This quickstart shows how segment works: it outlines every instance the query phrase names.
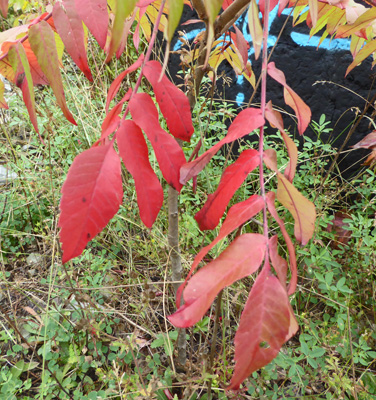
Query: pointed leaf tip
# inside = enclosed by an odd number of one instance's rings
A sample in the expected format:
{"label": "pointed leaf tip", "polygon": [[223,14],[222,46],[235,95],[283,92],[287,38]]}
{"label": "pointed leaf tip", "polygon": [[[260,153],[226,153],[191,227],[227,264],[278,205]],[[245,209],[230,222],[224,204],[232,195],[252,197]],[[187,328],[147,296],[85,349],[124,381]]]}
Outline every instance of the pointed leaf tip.
{"label": "pointed leaf tip", "polygon": [[269,363],[277,356],[283,344],[296,333],[298,326],[291,309],[286,291],[276,277],[270,273],[270,269],[264,267],[253,286],[242,314],[238,330],[235,337],[235,370],[229,386],[226,390],[237,390],[242,382],[251,374]]}
{"label": "pointed leaf tip", "polygon": [[308,126],[311,119],[311,110],[297,94],[287,85],[284,73],[281,70],[277,69],[274,62],[270,62],[268,65],[267,70],[270,77],[271,77],[279,83],[284,87],[284,96],[286,104],[290,106],[294,110],[298,120],[298,130],[301,136]]}
{"label": "pointed leaf tip", "polygon": [[56,29],[60,36],[64,44],[66,49],[76,64],[85,75],[89,81],[93,81],[93,79],[88,63],[85,44],[85,36],[81,18],[79,16],[76,10],[75,0],[64,0],[61,4],[58,0],[53,7],[53,18]]}
{"label": "pointed leaf tip", "polygon": [[152,145],[163,176],[170,185],[180,192],[182,186],[179,181],[179,172],[181,167],[186,161],[182,150],[175,139],[162,129],[159,123],[159,117],[157,109],[153,101],[149,95],[145,93],[138,93],[130,100],[129,105],[130,111],[134,121],[145,133]]}
{"label": "pointed leaf tip", "polygon": [[55,39],[54,33],[48,23],[44,21],[40,21],[39,23],[31,26],[29,30],[29,39],[31,48],[36,56],[39,64],[51,87],[55,95],[58,104],[68,121],[77,126],[77,124],[68,108],[66,103],[62,80],[59,68],[59,63]]}
{"label": "pointed leaf tip", "polygon": [[149,61],[145,66],[143,73],[153,87],[158,104],[165,119],[170,132],[176,138],[189,142],[194,130],[189,101],[186,95],[169,80],[162,72],[162,65],[157,61]]}
{"label": "pointed leaf tip", "polygon": [[137,201],[141,219],[148,228],[151,228],[157,217],[163,203],[163,190],[158,178],[150,165],[147,145],[140,128],[131,120],[125,120],[121,125],[117,132],[117,141],[120,154],[127,169],[131,174],[135,182],[137,197]]}
{"label": "pointed leaf tip", "polygon": [[278,173],[278,178],[277,199],[289,210],[293,217],[295,222],[294,229],[295,238],[304,245],[307,244],[313,235],[315,227],[316,214],[315,205],[302,195],[282,174]]}
{"label": "pointed leaf tip", "polygon": [[59,220],[60,234],[60,240],[62,244],[63,255],[62,262],[64,263],[81,254],[88,242],[101,232],[118,210],[122,201],[123,193],[121,175],[120,159],[113,147],[113,142],[108,145],[90,148],[77,156],[69,170],[66,180],[62,188],[62,196],[60,206],[61,212]]}
{"label": "pointed leaf tip", "polygon": [[177,327],[188,327],[198,322],[209,308],[219,291],[237,281],[255,272],[259,267],[264,258],[266,247],[266,239],[263,235],[257,234],[245,234],[240,236],[236,239],[221,253],[219,257],[199,270],[189,281],[183,293],[185,304],[178,309],[173,315],[169,316],[169,320]]}
{"label": "pointed leaf tip", "polygon": [[237,160],[231,165],[225,169],[217,189],[214,193],[209,195],[207,200],[203,207],[195,216],[201,230],[212,230],[217,226],[228,204],[232,197],[247,177],[249,173],[259,166],[260,159],[259,154],[256,150],[251,149],[243,151]]}

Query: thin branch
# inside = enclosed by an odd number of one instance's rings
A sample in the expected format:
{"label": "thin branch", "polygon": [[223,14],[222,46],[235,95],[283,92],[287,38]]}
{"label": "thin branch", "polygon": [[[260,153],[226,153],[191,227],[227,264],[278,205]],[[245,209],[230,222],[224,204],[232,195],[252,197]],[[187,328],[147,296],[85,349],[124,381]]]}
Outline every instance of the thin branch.
{"label": "thin branch", "polygon": [[[261,109],[262,115],[265,119],[266,99],[266,87],[267,77],[268,55],[268,44],[267,46],[268,34],[270,0],[266,0],[265,3],[264,21],[263,28],[263,51],[262,55],[261,90]],[[265,190],[263,158],[264,144],[264,126],[262,126],[260,130],[259,147],[260,164],[259,168],[260,186],[260,193],[264,201],[263,219],[264,235],[268,240],[268,221],[267,216],[266,197]],[[268,255],[266,255],[265,260],[265,265],[268,266]]]}
{"label": "thin branch", "polygon": [[217,19],[215,22],[214,27],[215,36],[218,37],[222,35],[225,27],[231,26],[239,17],[249,5],[249,0],[235,0]]}
{"label": "thin branch", "polygon": [[193,7],[196,11],[198,15],[199,19],[200,19],[206,23],[208,19],[205,7],[203,1],[204,0],[191,0]]}

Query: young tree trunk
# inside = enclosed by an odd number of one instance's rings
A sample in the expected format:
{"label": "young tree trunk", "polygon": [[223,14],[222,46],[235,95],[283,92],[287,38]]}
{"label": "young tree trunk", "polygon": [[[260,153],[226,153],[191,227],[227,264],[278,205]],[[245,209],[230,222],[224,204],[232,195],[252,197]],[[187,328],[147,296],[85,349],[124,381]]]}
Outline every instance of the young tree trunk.
{"label": "young tree trunk", "polygon": [[[169,253],[171,269],[172,273],[171,276],[173,283],[174,293],[175,295],[182,279],[182,268],[180,251],[179,246],[179,211],[178,207],[179,201],[178,197],[179,193],[169,185],[168,196],[168,235]],[[179,333],[177,343],[177,349],[178,353],[177,360],[182,367],[186,364],[186,342],[185,335],[186,337],[185,329],[179,329]]]}
{"label": "young tree trunk", "polygon": [[[177,283],[182,280],[182,269],[180,252],[179,247],[179,207],[178,192],[173,188],[169,186],[168,197],[168,213],[169,217],[168,238],[169,250],[172,275],[173,286],[175,295],[180,283]],[[247,8],[249,4],[249,0],[235,0],[218,18],[214,27],[215,34],[215,38],[220,37],[230,26],[234,24],[237,20]],[[204,68],[206,53],[206,49],[207,31],[205,37],[200,46],[199,55],[195,72],[193,89],[187,94],[192,111],[193,110],[202,80],[206,72]],[[180,365],[184,366],[186,362],[186,348],[185,329],[180,329],[177,344],[178,356],[177,360]],[[200,18],[206,23],[208,21],[204,4],[201,0],[192,0],[193,7],[195,8]]]}

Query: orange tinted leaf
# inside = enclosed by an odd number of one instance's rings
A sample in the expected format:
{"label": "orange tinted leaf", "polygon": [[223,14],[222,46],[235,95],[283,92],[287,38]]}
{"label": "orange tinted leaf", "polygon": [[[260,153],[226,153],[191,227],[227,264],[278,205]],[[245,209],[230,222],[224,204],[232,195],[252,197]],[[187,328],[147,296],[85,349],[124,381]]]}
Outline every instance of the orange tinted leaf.
{"label": "orange tinted leaf", "polygon": [[256,215],[263,208],[264,202],[261,196],[257,195],[253,195],[248,199],[231,207],[224,222],[221,227],[218,235],[211,243],[202,249],[200,251],[196,256],[189,273],[186,278],[184,283],[179,288],[177,294],[177,306],[179,307],[182,292],[188,280],[204,257],[217,243],[243,224]]}
{"label": "orange tinted leaf", "polygon": [[[37,58],[31,49],[30,44],[28,39],[22,43],[28,60],[33,81],[33,85],[48,85],[48,81],[46,77],[43,73],[38,63]],[[15,73],[9,61],[8,57],[0,61],[0,72],[5,78],[14,83],[15,83]],[[5,42],[2,46],[2,50],[5,54],[16,42]]]}
{"label": "orange tinted leaf", "polygon": [[244,37],[243,33],[240,30],[235,24],[234,26],[236,35],[235,39],[236,43],[236,46],[240,53],[244,68],[247,64],[248,58],[248,43]]}
{"label": "orange tinted leaf", "polygon": [[338,28],[336,34],[336,38],[342,38],[347,37],[374,23],[376,16],[376,7],[372,7],[362,14],[356,19],[354,23],[350,24],[343,25]]}
{"label": "orange tinted leaf", "polygon": [[249,30],[252,37],[252,44],[254,48],[255,52],[255,57],[257,60],[260,54],[263,37],[263,31],[259,17],[259,10],[257,5],[256,0],[251,0],[250,6],[248,10],[248,18]]}
{"label": "orange tinted leaf", "polygon": [[349,72],[357,66],[369,56],[375,52],[376,50],[376,40],[373,40],[368,43],[358,52],[353,61],[349,66],[346,71],[345,77],[346,76],[347,76]]}
{"label": "orange tinted leaf", "polygon": [[126,0],[128,1],[120,0],[116,0],[115,18],[111,32],[111,40],[106,62],[110,61],[112,57],[119,47],[121,43],[123,33],[124,25],[126,19],[133,11],[135,7],[137,0]]}
{"label": "orange tinted leaf", "polygon": [[281,283],[283,287],[286,287],[287,279],[287,270],[288,268],[287,261],[282,257],[278,254],[278,235],[275,235],[269,239],[269,253],[272,265],[274,268]]}
{"label": "orange tinted leaf", "polygon": [[42,21],[37,24],[30,27],[29,32],[29,37],[31,48],[37,57],[38,63],[49,82],[56,97],[57,102],[66,118],[72,123],[76,125],[76,123],[66,104],[62,80],[60,74],[58,56],[56,47],[54,34],[50,26],[44,21]]}
{"label": "orange tinted leaf", "polygon": [[358,37],[360,36],[352,35],[351,39],[350,50],[353,57],[354,59],[364,45],[365,39]]}
{"label": "orange tinted leaf", "polygon": [[296,239],[304,245],[307,244],[313,235],[315,227],[316,212],[314,204],[304,197],[282,174],[278,174],[278,179],[277,198],[290,212],[295,220],[294,232]]}
{"label": "orange tinted leaf", "polygon": [[64,44],[67,51],[70,55],[75,63],[90,81],[93,80],[91,72],[88,64],[85,43],[85,36],[82,21],[77,12],[74,0],[63,0],[61,4],[58,0],[53,7],[53,17],[57,32],[58,32]]}
{"label": "orange tinted leaf", "polygon": [[316,27],[317,22],[318,18],[318,0],[308,0],[310,16],[311,17],[312,25],[313,28]]}
{"label": "orange tinted leaf", "polygon": [[374,149],[369,155],[365,161],[362,165],[371,165],[371,166],[375,164],[376,162],[376,152]]}
{"label": "orange tinted leaf", "polygon": [[291,272],[291,277],[290,282],[288,286],[288,294],[290,295],[294,293],[296,289],[297,281],[297,264],[296,260],[295,249],[291,239],[285,227],[283,220],[279,216],[275,208],[275,192],[270,192],[266,194],[267,207],[270,213],[277,222],[281,230],[283,236],[285,240],[289,254],[289,264]]}
{"label": "orange tinted leaf", "polygon": [[199,270],[189,281],[183,293],[184,303],[174,314],[168,317],[171,323],[177,327],[188,327],[198,322],[204,315],[219,292],[225,287],[255,272],[259,267],[264,258],[266,247],[266,238],[259,234],[244,234],[235,239],[220,255],[219,257]]}
{"label": "orange tinted leaf", "polygon": [[265,113],[266,118],[272,126],[278,128],[281,133],[287,149],[290,160],[285,170],[284,174],[287,179],[292,182],[295,175],[297,165],[298,155],[298,151],[297,147],[292,139],[288,135],[284,130],[283,126],[283,122],[281,114],[277,111],[273,109],[271,101],[269,101],[266,106]]}
{"label": "orange tinted leaf", "polygon": [[311,119],[311,110],[303,101],[287,84],[283,72],[276,68],[274,62],[268,63],[268,72],[269,76],[270,76],[284,87],[284,96],[286,104],[293,108],[298,119],[298,132],[302,135],[306,129]]}
{"label": "orange tinted leaf", "polygon": [[35,109],[35,99],[33,87],[33,83],[28,60],[23,46],[19,43],[11,47],[8,54],[9,59],[12,65],[15,72],[16,76],[15,75],[16,84],[22,91],[24,101],[29,113],[30,119],[32,123],[35,130],[39,133],[36,114]]}
{"label": "orange tinted leaf", "polygon": [[276,277],[270,273],[269,268],[264,268],[254,284],[250,293],[243,312],[235,338],[235,368],[233,376],[228,389],[237,390],[242,382],[251,374],[269,363],[277,356],[283,344],[297,331],[289,328],[292,326],[298,326],[289,320],[295,319],[290,310],[291,308],[286,291]]}
{"label": "orange tinted leaf", "polygon": [[260,109],[252,108],[247,108],[239,113],[231,125],[225,138],[208,150],[195,160],[182,166],[180,173],[180,182],[184,184],[199,173],[223,145],[234,141],[250,133],[256,129],[262,126],[265,122]]}
{"label": "orange tinted leaf", "polygon": [[376,130],[374,130],[364,138],[353,146],[352,147],[356,149],[360,148],[371,149],[376,146]]}
{"label": "orange tinted leaf", "polygon": [[4,108],[7,109],[9,108],[4,98],[4,96],[5,86],[2,80],[0,78],[0,108]]}
{"label": "orange tinted leaf", "polygon": [[[102,49],[104,49],[106,44],[107,38],[108,24],[109,20],[107,8],[107,0],[75,0],[76,8],[79,15],[89,30],[93,35]],[[125,4],[128,0],[124,2]]]}

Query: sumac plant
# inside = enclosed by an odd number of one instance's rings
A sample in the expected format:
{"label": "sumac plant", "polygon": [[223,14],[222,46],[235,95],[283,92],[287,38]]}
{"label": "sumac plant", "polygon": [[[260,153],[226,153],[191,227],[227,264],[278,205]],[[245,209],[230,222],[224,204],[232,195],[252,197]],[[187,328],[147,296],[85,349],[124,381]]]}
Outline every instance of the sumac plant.
{"label": "sumac plant", "polygon": [[[33,85],[50,85],[66,118],[75,125],[74,117],[67,107],[60,70],[64,48],[89,80],[93,80],[86,54],[88,30],[107,55],[107,61],[123,52],[130,34],[137,49],[141,31],[148,42],[145,53],[115,78],[108,90],[101,136],[93,145],[75,158],[62,189],[59,225],[63,264],[80,255],[89,242],[101,232],[118,210],[123,200],[121,161],[134,179],[140,218],[147,228],[152,228],[164,201],[163,188],[149,161],[149,148],[154,153],[164,180],[174,191],[189,190],[185,185],[202,171],[224,144],[229,144],[259,129],[259,148],[243,150],[235,162],[225,168],[217,188],[207,199],[195,216],[201,230],[213,230],[221,223],[218,236],[198,252],[187,277],[177,292],[177,311],[168,317],[173,326],[184,328],[192,326],[203,317],[221,290],[244,277],[256,275],[242,314],[235,338],[235,370],[227,389],[238,390],[242,382],[253,372],[269,363],[299,328],[289,301],[297,286],[297,265],[294,245],[276,208],[276,200],[290,212],[294,220],[294,237],[303,247],[313,235],[316,215],[314,205],[293,186],[297,163],[297,147],[284,129],[282,117],[266,99],[267,79],[273,79],[281,85],[286,104],[294,110],[299,133],[303,134],[310,121],[311,114],[309,108],[288,84],[282,71],[272,62],[268,62],[267,44],[269,11],[278,5],[280,12],[289,5],[289,1],[251,0],[128,0],[60,0],[47,7],[47,11],[26,23],[1,34],[0,73],[20,88],[34,128],[38,133],[38,126]],[[250,30],[256,57],[262,55],[261,90],[261,108],[250,107],[241,110],[229,127],[224,138],[199,155],[200,141],[192,154],[184,154],[180,142],[190,142],[194,131],[191,112],[203,76],[207,73],[215,80],[215,72],[219,62],[225,59],[231,62],[237,73],[246,75],[251,83],[257,85],[248,58],[248,44],[238,29],[229,30],[236,20],[247,8]],[[314,0],[302,0],[294,13],[296,19],[309,2],[309,11],[301,16],[313,28],[326,26],[326,35],[340,29],[339,36],[353,35],[354,63],[360,62],[365,54],[374,49],[373,32],[374,11],[356,9],[360,16],[351,15],[351,2],[339,1],[336,6]],[[187,94],[175,86],[164,73],[170,43],[181,16],[184,2],[193,6],[206,27],[190,57],[192,68],[191,81]],[[276,152],[272,149],[264,150],[264,127],[267,122],[282,133],[290,160],[283,172],[278,169]],[[250,173],[258,169],[260,190],[247,199],[228,208],[230,201]],[[163,31],[168,44],[164,66],[150,58],[158,30]],[[217,243],[236,231],[235,238],[217,258],[198,269],[207,254]],[[239,233],[246,222],[260,213],[264,216],[262,233]],[[137,80],[120,101],[116,99],[124,79],[131,72],[138,74]],[[264,167],[273,171],[277,184],[277,192],[265,190]],[[144,77],[152,87],[152,95],[138,91]],[[280,229],[280,236],[269,231],[270,220],[275,220]],[[7,11],[7,0],[0,0],[0,10],[5,17]],[[0,107],[7,107],[3,94],[4,88],[0,85]],[[279,254],[281,246],[287,249],[288,260]],[[161,112],[168,132],[160,126]],[[264,17],[259,20],[259,9]]]}

